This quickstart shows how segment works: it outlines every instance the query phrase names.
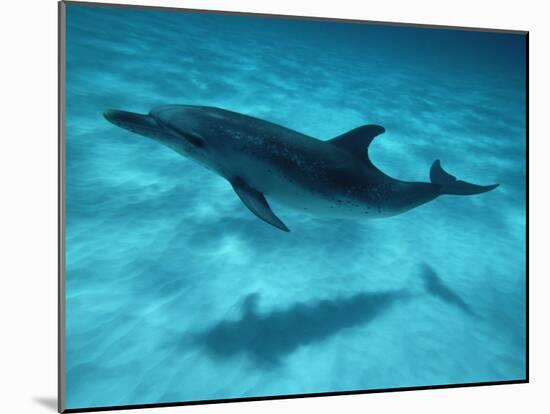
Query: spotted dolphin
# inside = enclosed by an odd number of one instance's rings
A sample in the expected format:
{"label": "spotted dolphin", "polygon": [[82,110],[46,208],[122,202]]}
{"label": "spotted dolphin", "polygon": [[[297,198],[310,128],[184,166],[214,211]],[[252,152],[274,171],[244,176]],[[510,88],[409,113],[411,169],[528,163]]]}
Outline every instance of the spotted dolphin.
{"label": "spotted dolphin", "polygon": [[107,120],[124,129],[156,140],[184,156],[192,159],[226,179],[246,207],[259,218],[283,231],[290,231],[269,206],[267,198],[276,200],[287,205],[315,215],[346,218],[355,217],[370,218],[394,216],[424,204],[442,195],[470,195],[483,193],[494,189],[498,184],[482,186],[459,180],[442,169],[439,159],[434,162],[430,171],[430,182],[408,182],[392,178],[375,167],[368,157],[368,147],[374,138],[386,131],[382,126],[374,125],[361,126],[327,141],[323,141],[265,120],[219,108],[188,105],[166,105],[153,108],[147,115],[118,110],[108,110],[103,113]]}

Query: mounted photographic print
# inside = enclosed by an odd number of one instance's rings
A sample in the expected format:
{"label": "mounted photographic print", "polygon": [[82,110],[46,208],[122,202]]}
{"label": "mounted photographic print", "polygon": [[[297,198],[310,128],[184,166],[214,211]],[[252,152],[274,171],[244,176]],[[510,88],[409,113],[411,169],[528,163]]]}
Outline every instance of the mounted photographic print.
{"label": "mounted photographic print", "polygon": [[527,119],[528,36],[527,32],[71,2],[60,2],[60,261],[59,410],[68,412],[463,386],[527,382]]}

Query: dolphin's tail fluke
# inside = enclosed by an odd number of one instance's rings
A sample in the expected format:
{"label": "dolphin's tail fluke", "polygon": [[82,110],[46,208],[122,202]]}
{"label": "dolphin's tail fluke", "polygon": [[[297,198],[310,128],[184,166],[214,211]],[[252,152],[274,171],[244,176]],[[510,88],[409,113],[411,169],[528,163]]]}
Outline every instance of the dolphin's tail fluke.
{"label": "dolphin's tail fluke", "polygon": [[499,184],[485,186],[473,184],[464,181],[458,180],[455,177],[444,171],[439,160],[436,160],[432,165],[430,172],[430,179],[432,183],[440,186],[441,195],[447,194],[452,195],[471,195],[483,193],[490,191],[499,186]]}

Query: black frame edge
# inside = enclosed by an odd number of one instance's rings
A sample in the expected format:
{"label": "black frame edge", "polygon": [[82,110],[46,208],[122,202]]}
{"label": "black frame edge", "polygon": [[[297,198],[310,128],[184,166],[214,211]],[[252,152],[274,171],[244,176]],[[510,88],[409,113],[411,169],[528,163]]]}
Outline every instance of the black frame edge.
{"label": "black frame edge", "polygon": [[525,225],[526,243],[526,269],[525,273],[526,295],[526,309],[525,313],[526,333],[526,340],[525,344],[526,352],[526,363],[525,370],[526,382],[529,382],[529,369],[530,361],[529,346],[530,342],[529,338],[530,334],[529,319],[529,264],[529,130],[529,85],[530,81],[529,72],[529,61],[530,57],[529,50],[529,37],[530,33],[526,31],[525,36],[525,98],[526,112],[525,127],[526,163],[525,181],[526,203],[526,221]]}
{"label": "black frame edge", "polygon": [[94,407],[87,408],[69,409],[64,410],[63,413],[75,413],[138,409],[161,408],[185,406],[218,404],[223,403],[231,403],[280,400],[306,398],[311,398],[337,396],[358,395],[393,392],[421,391],[426,390],[437,390],[455,388],[461,388],[502,385],[519,384],[525,384],[529,382],[525,379],[515,380],[488,382],[436,385],[382,389],[350,391],[334,392],[327,392],[303,394],[294,394],[256,397],[248,397],[224,399],[190,401],[184,402],[149,404],[124,405],[120,406]]}
{"label": "black frame edge", "polygon": [[57,409],[60,413],[65,411],[66,407],[66,364],[65,341],[66,336],[65,327],[65,214],[65,119],[65,59],[66,43],[65,45],[66,33],[66,3],[62,0],[58,5],[58,106],[58,186],[57,190],[58,194],[58,301],[58,360]]}

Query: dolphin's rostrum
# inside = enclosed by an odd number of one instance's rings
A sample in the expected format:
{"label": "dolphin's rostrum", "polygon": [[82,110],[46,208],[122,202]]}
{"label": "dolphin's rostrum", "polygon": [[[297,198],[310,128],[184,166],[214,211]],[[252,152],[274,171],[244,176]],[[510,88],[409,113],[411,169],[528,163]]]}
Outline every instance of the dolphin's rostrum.
{"label": "dolphin's rostrum", "polygon": [[389,177],[373,165],[369,159],[367,148],[374,138],[386,130],[378,125],[361,126],[328,141],[322,141],[276,124],[246,115],[214,107],[183,105],[167,105],[154,108],[147,115],[117,110],[104,111],[105,118],[117,126],[158,141],[184,156],[191,158],[228,180],[243,203],[259,218],[283,231],[290,231],[271,209],[265,197],[275,199],[290,206],[314,214],[336,217],[387,217],[402,213],[432,200],[441,195],[472,195],[490,191],[499,185],[482,186],[461,181],[444,171],[438,159],[430,169],[430,182],[406,182]]}

